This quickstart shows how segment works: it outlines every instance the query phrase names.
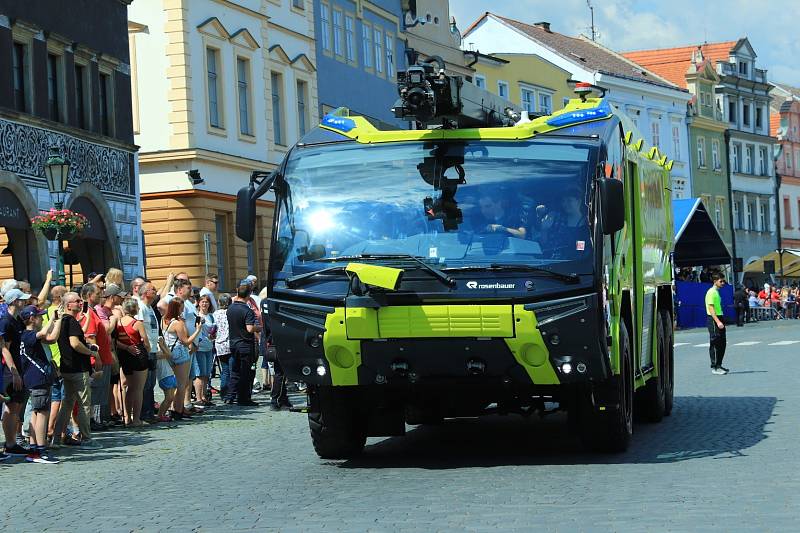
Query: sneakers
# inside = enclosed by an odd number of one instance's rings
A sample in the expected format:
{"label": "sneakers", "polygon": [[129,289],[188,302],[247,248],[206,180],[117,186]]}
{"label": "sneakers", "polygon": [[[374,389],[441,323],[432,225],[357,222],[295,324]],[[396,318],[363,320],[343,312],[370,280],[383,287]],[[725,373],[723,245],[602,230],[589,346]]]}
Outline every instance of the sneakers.
{"label": "sneakers", "polygon": [[14,457],[26,456],[32,451],[28,448],[24,448],[18,444],[13,445],[15,446],[5,448],[5,454]]}
{"label": "sneakers", "polygon": [[6,461],[7,460],[11,458],[11,456],[3,452],[0,452],[0,462]]}
{"label": "sneakers", "polygon": [[46,453],[42,453],[38,450],[34,450],[25,457],[26,462],[44,464],[58,464],[60,461],[54,457]]}
{"label": "sneakers", "polygon": [[717,375],[724,375],[728,373],[727,369],[723,369],[722,367],[718,367],[713,369],[712,370],[712,374]]}
{"label": "sneakers", "polygon": [[720,366],[719,368],[724,374],[728,374],[730,370],[724,367]]}

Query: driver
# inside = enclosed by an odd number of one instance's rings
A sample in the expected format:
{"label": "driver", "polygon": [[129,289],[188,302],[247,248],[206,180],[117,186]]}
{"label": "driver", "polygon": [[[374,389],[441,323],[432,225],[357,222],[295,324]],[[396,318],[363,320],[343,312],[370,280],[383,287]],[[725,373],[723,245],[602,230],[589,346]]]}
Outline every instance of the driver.
{"label": "driver", "polygon": [[575,259],[581,256],[590,246],[590,237],[588,221],[585,213],[586,207],[582,199],[582,192],[576,187],[569,187],[560,198],[560,210],[554,215],[548,214],[541,222],[543,232],[546,232],[549,248],[553,249],[554,256],[563,259]]}
{"label": "driver", "polygon": [[480,231],[503,234],[523,239],[526,238],[527,233],[526,229],[521,223],[520,217],[514,216],[504,204],[503,199],[495,193],[490,193],[479,198],[479,205],[482,218],[481,224],[478,227]]}

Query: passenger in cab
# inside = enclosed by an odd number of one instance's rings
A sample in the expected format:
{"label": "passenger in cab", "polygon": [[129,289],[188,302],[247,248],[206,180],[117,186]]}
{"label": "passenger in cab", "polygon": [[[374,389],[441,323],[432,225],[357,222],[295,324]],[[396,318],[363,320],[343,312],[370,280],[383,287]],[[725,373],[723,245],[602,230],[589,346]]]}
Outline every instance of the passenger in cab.
{"label": "passenger in cab", "polygon": [[547,246],[552,252],[552,257],[566,260],[577,259],[583,256],[590,248],[590,236],[588,220],[586,216],[587,208],[583,200],[583,194],[578,188],[569,187],[560,199],[560,210],[555,213],[548,213],[541,222],[542,230]]}

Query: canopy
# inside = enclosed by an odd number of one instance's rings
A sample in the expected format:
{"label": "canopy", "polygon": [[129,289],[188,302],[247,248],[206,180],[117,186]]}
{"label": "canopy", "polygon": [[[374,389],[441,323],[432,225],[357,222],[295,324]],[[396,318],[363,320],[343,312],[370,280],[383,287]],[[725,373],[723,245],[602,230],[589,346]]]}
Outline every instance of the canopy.
{"label": "canopy", "polygon": [[673,220],[675,237],[674,264],[679,267],[690,266],[710,266],[731,263],[731,256],[723,240],[700,198],[685,199],[673,200]]}
{"label": "canopy", "polygon": [[774,273],[779,276],[781,275],[781,264],[783,268],[783,277],[800,277],[800,250],[792,249],[784,249],[782,255],[782,260],[780,251],[773,251],[761,258],[748,264],[743,269],[745,273],[764,273],[764,261],[774,261]]}

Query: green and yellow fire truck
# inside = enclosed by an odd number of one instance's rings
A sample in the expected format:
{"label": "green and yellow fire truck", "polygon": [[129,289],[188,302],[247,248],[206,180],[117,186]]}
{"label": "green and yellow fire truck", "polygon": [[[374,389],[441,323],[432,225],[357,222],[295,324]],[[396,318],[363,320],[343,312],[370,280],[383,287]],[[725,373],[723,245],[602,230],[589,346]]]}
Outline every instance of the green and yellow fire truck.
{"label": "green and yellow fire truck", "polygon": [[416,129],[382,130],[342,109],[326,116],[320,125],[293,146],[277,170],[269,175],[254,172],[250,185],[238,193],[237,234],[247,242],[253,239],[255,200],[272,190],[276,199],[269,266],[267,307],[276,354],[289,380],[305,382],[308,387],[308,418],[314,449],[322,458],[346,458],[362,452],[368,436],[403,436],[406,426],[493,413],[539,414],[557,409],[567,411],[569,424],[591,449],[625,451],[632,436],[634,419],[656,422],[671,412],[673,399],[673,313],[671,253],[673,245],[669,171],[673,165],[654,148],[645,147],[632,121],[610,104],[599,87],[577,83],[575,98],[563,109],[546,116],[530,116],[432,63],[422,63],[398,74],[399,98],[394,115],[415,125]]}

